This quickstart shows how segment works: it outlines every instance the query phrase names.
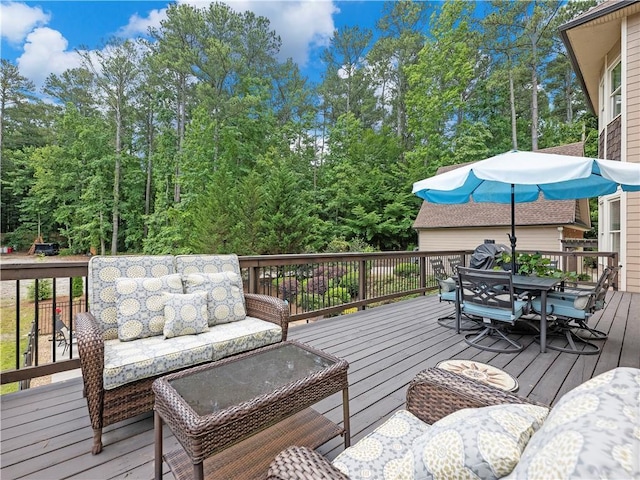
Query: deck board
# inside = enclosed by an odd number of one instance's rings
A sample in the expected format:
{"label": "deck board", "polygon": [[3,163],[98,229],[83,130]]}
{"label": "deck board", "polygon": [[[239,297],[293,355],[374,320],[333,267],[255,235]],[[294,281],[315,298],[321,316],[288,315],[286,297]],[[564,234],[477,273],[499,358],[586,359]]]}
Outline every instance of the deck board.
{"label": "deck board", "polygon": [[[435,296],[421,297],[315,322],[290,326],[289,337],[322,349],[349,362],[350,403],[352,442],[357,441],[385,420],[393,412],[403,407],[407,385],[418,371],[450,358],[476,360],[496,366],[516,377],[520,386],[518,394],[546,404],[553,404],[565,393],[592,376],[618,366],[640,367],[640,295],[621,292],[609,292],[605,309],[595,315],[589,324],[610,334],[599,355],[576,355],[549,350],[542,354],[530,335],[520,336],[525,348],[519,354],[500,354],[478,350],[467,345],[463,336],[438,324],[436,319],[451,312],[451,305],[439,302]],[[153,475],[153,421],[151,413],[145,414],[105,428],[103,453],[91,456],[92,434],[80,377],[53,384],[3,396],[0,400],[1,414],[0,477],[4,479],[33,478],[51,479],[66,478],[91,479],[151,479]],[[315,409],[339,425],[342,421],[341,394],[335,394],[315,405]],[[319,451],[331,459],[343,450],[341,438],[335,438],[320,447]],[[165,453],[179,446],[169,430],[164,428]],[[165,463],[163,479],[171,480],[173,476]]]}

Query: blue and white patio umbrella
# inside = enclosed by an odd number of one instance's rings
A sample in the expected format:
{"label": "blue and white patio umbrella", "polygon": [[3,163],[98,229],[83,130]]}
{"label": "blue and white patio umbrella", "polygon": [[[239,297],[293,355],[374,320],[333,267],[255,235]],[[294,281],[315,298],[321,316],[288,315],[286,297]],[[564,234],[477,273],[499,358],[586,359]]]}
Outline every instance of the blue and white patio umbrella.
{"label": "blue and white patio umbrella", "polygon": [[471,198],[476,202],[501,203],[511,203],[511,225],[512,271],[515,272],[515,203],[536,201],[542,191],[547,200],[568,200],[594,197],[615,193],[619,187],[624,191],[640,191],[640,163],[633,163],[545,153],[513,150],[493,157],[460,167],[414,183],[413,193],[424,200],[439,204],[460,204],[469,202]]}

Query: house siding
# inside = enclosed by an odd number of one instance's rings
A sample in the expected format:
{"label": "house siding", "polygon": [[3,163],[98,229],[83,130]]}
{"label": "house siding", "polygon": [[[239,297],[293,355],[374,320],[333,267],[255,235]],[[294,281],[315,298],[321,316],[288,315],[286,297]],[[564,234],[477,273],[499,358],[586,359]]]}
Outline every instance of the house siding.
{"label": "house siding", "polygon": [[[510,227],[492,227],[490,228],[481,228],[465,229],[457,228],[453,229],[449,228],[422,230],[418,231],[418,241],[419,249],[423,251],[456,250],[473,250],[487,239],[494,239],[496,243],[510,246],[510,241],[507,235],[510,231]],[[516,227],[517,246],[518,250],[549,251],[562,251],[562,245],[560,239],[561,234],[555,226],[537,226],[533,227]]]}
{"label": "house siding", "polygon": [[[627,84],[626,125],[626,161],[640,163],[640,14],[635,14],[627,17],[627,71],[626,80]],[[640,292],[640,192],[631,192],[627,194],[626,239],[627,255],[625,268],[626,272],[626,291]]]}

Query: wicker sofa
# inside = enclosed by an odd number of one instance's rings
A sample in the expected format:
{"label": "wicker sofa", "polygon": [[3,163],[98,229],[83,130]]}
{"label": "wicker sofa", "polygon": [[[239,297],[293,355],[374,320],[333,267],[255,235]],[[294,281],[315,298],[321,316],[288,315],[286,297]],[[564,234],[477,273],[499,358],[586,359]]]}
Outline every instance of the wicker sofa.
{"label": "wicker sofa", "polygon": [[92,454],[102,451],[102,431],[103,427],[151,410],[154,402],[152,384],[155,379],[170,372],[209,362],[271,344],[286,340],[289,320],[289,309],[283,300],[265,295],[243,294],[241,274],[237,255],[181,255],[177,256],[96,256],[90,260],[88,270],[89,313],[77,314],[75,328],[87,403],[94,435]]}
{"label": "wicker sofa", "polygon": [[492,479],[497,478],[521,479],[608,478],[625,479],[640,478],[640,369],[619,367],[592,378],[564,395],[552,409],[450,372],[434,368],[419,373],[409,385],[405,410],[400,410],[374,431],[341,453],[331,462],[313,450],[302,447],[291,447],[281,452],[270,465],[268,480],[320,480],[470,478]]}

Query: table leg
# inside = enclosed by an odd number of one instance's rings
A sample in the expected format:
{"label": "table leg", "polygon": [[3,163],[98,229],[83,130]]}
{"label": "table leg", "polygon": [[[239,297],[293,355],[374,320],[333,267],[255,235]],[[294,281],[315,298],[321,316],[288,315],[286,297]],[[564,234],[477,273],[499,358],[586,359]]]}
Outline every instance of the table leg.
{"label": "table leg", "polygon": [[202,461],[193,465],[194,469],[194,479],[197,480],[203,480],[204,478],[204,472],[203,463]]}
{"label": "table leg", "polygon": [[547,324],[546,314],[547,302],[547,291],[542,289],[541,294],[541,304],[540,325],[540,349],[541,353],[546,353],[546,346]]}
{"label": "table leg", "polygon": [[345,429],[344,436],[344,443],[346,449],[350,446],[350,423],[349,402],[349,398],[348,387],[343,389],[343,415],[344,431]]}
{"label": "table leg", "polygon": [[162,456],[163,447],[162,442],[163,438],[162,429],[162,420],[158,412],[154,410],[154,424],[155,446],[155,459],[154,463],[155,469],[155,480],[161,480],[162,478],[163,470],[162,465],[163,461]]}

